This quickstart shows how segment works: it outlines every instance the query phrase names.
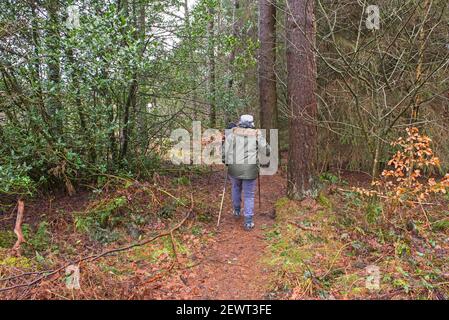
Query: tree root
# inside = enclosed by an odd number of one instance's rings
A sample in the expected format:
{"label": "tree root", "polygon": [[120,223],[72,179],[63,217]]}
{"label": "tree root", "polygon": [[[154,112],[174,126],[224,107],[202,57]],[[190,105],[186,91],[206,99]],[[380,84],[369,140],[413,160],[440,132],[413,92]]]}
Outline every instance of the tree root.
{"label": "tree root", "polygon": [[17,216],[15,225],[14,230],[15,235],[16,233],[17,239],[17,240],[12,249],[18,257],[19,255],[20,257],[20,247],[22,243],[26,242],[23,235],[22,229],[22,225],[24,213],[24,201],[20,199],[19,198],[17,205]]}

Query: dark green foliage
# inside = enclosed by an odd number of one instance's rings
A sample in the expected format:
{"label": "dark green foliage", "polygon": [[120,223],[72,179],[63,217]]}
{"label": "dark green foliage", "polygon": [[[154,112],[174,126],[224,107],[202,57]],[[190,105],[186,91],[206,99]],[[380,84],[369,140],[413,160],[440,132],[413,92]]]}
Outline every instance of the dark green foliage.
{"label": "dark green foliage", "polygon": [[92,210],[78,215],[75,218],[75,226],[78,231],[88,234],[94,240],[102,242],[112,242],[119,239],[119,233],[114,228],[124,222],[126,218],[123,214],[127,204],[126,198],[122,196],[102,202]]}
{"label": "dark green foliage", "polygon": [[[62,1],[28,2],[2,1],[0,7],[0,141],[0,192],[19,196],[32,195],[34,190],[64,186],[70,194],[82,183],[89,182],[106,173],[137,177],[147,177],[160,167],[171,129],[189,124],[191,116],[196,115],[202,121],[204,102],[211,98],[203,80],[205,72],[202,68],[207,59],[206,25],[213,17],[208,12],[208,7],[219,7],[219,1],[201,0],[189,12],[189,23],[179,15],[166,15],[181,9],[184,1],[105,1],[94,0],[84,1],[79,7],[80,27],[70,28],[66,25],[68,7],[73,1]],[[232,50],[239,46],[234,65],[241,72],[255,67],[256,42],[252,39],[242,40],[225,33],[217,33],[214,40],[220,55],[225,56]],[[247,104],[247,97],[228,89],[229,69],[224,65],[216,68],[218,74],[214,99],[220,112],[235,113]],[[242,81],[242,77],[233,77],[236,84]]]}
{"label": "dark green foliage", "polygon": [[49,224],[45,221],[43,221],[38,224],[34,231],[28,224],[23,225],[23,230],[24,236],[27,241],[25,246],[25,250],[35,253],[36,252],[44,252],[49,249],[53,249],[50,246],[51,243],[50,238]]}

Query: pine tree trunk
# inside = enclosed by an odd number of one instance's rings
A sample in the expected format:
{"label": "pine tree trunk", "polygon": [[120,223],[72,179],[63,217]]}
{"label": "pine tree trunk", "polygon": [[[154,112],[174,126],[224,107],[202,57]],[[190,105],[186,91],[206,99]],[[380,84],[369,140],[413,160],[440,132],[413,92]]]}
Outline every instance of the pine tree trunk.
{"label": "pine tree trunk", "polygon": [[260,121],[261,128],[269,130],[269,129],[277,127],[277,104],[276,81],[276,73],[275,69],[276,61],[276,3],[272,0],[259,0],[259,38],[260,42],[259,57],[259,61],[258,65],[259,73],[258,81],[259,87]]}
{"label": "pine tree trunk", "polygon": [[216,86],[215,49],[215,37],[214,28],[215,10],[213,7],[209,7],[210,20],[208,24],[208,63],[209,81],[208,85],[209,97],[209,124],[211,128],[216,128],[216,101],[215,97],[216,93]]}
{"label": "pine tree trunk", "polygon": [[315,94],[316,86],[316,67],[315,56],[313,48],[315,43],[314,1],[302,0],[287,0],[287,7],[287,58],[287,97],[290,110],[289,146],[288,177],[288,196],[294,199],[302,199],[309,196],[313,197],[317,195],[316,174],[316,158],[317,128],[315,123],[317,111],[317,102]]}

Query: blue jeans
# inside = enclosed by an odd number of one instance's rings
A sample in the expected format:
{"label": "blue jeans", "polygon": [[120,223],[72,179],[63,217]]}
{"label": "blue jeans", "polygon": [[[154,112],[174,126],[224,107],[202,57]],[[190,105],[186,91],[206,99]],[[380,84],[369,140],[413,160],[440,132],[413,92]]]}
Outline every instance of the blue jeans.
{"label": "blue jeans", "polygon": [[229,175],[232,185],[232,198],[234,209],[240,211],[241,207],[241,199],[242,189],[243,187],[244,201],[244,216],[253,216],[254,212],[254,205],[255,191],[256,179],[247,180],[235,178]]}

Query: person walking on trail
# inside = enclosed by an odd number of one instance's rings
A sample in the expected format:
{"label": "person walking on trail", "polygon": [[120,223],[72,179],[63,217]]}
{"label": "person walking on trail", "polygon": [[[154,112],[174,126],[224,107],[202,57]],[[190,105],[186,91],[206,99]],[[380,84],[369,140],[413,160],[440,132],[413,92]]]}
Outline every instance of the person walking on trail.
{"label": "person walking on trail", "polygon": [[237,218],[241,216],[242,191],[243,191],[244,225],[245,230],[250,230],[254,228],[254,207],[256,180],[259,174],[259,152],[264,151],[269,157],[270,148],[260,131],[255,129],[254,124],[254,119],[252,115],[242,115],[237,125],[230,124],[226,131],[223,144],[224,149],[222,153],[223,162],[228,166],[228,172],[232,186],[233,215]]}

